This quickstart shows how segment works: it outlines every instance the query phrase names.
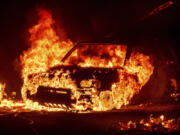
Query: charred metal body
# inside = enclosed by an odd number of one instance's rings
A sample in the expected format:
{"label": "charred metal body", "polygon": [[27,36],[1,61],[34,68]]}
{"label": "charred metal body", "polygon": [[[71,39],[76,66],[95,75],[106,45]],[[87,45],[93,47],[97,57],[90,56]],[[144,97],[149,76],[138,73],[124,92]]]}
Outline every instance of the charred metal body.
{"label": "charred metal body", "polygon": [[[54,73],[58,71],[63,71],[62,74],[58,74],[59,80],[63,74],[64,73],[66,73],[66,71],[69,71],[70,76],[75,82],[77,87],[77,91],[81,93],[81,95],[78,100],[84,100],[84,99],[91,103],[92,103],[91,97],[92,97],[91,93],[93,88],[96,87],[98,91],[98,96],[101,91],[103,91],[110,90],[113,83],[117,82],[118,80],[118,74],[117,70],[122,70],[122,68],[96,68],[92,67],[88,68],[84,68],[76,66],[58,66],[52,68],[45,73],[48,77],[49,81],[50,81],[56,76],[52,73]],[[34,101],[38,101],[39,103],[44,105],[45,103],[58,104],[62,104],[68,107],[70,107],[72,103],[75,103],[77,99],[71,99],[72,89],[61,88],[57,88],[39,85],[37,91],[37,93],[32,95],[28,92],[27,97],[30,99]],[[42,78],[45,77],[44,74],[40,73],[41,74],[35,74],[28,76],[30,77],[28,78],[33,80],[34,77],[38,76]],[[84,85],[81,83],[84,81],[88,81],[90,80],[92,81],[88,84]]]}

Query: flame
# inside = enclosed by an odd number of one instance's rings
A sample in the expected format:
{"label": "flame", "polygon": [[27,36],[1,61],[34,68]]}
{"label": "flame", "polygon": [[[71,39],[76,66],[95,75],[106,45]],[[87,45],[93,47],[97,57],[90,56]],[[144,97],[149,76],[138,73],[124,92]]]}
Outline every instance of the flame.
{"label": "flame", "polygon": [[46,10],[39,10],[38,13],[40,17],[38,24],[29,29],[30,36],[31,46],[28,50],[23,53],[23,56],[21,56],[22,68],[22,76],[24,80],[24,84],[22,88],[22,95],[23,99],[26,99],[26,90],[29,85],[28,75],[30,74],[43,72],[47,71],[50,67],[52,67],[56,65],[62,64],[61,61],[62,58],[72,46],[72,42],[70,41],[64,41],[60,42],[60,38],[57,35],[53,27],[55,22],[52,18],[51,12]]}
{"label": "flame", "polygon": [[142,87],[146,84],[150,77],[153,72],[154,67],[152,65],[150,61],[150,57],[139,53],[132,53],[130,58],[126,63],[123,71],[119,70],[119,82],[113,84],[112,86],[112,90],[116,107],[117,108],[119,109],[122,105],[126,105],[129,104],[130,99],[132,98],[134,94],[137,94]]}
{"label": "flame", "polygon": [[122,67],[124,64],[125,59],[126,55],[127,47],[126,45],[117,46],[113,45],[96,45],[98,46],[92,45],[83,45],[78,51],[80,59],[80,62],[78,64],[79,66],[84,67],[99,67],[107,68],[118,67]]}
{"label": "flame", "polygon": [[27,102],[22,101],[18,101],[5,97],[6,93],[4,91],[6,84],[4,83],[0,83],[0,106],[2,113],[3,111],[8,112],[25,112],[34,111],[32,110],[37,111],[39,110],[44,111],[51,111],[49,112],[58,111],[62,111],[63,109],[58,107],[57,109],[57,107],[51,108],[44,106],[41,105],[37,102],[33,102],[30,100],[25,101]]}
{"label": "flame", "polygon": [[[138,52],[134,51],[129,59],[125,62],[127,47],[126,45],[100,45],[95,46],[91,45],[85,45],[81,46],[75,51],[72,54],[65,62],[61,62],[61,60],[69,50],[73,47],[73,43],[70,41],[64,41],[58,37],[54,28],[55,22],[53,19],[50,11],[41,9],[38,13],[40,18],[37,25],[33,26],[29,31],[30,35],[31,47],[26,51],[25,51],[21,57],[22,65],[22,76],[24,81],[23,86],[21,92],[26,105],[30,104],[30,106],[34,103],[27,98],[27,93],[29,90],[30,95],[34,95],[38,92],[38,87],[41,86],[57,88],[64,88],[72,90],[71,99],[76,100],[76,103],[71,103],[71,108],[75,110],[86,110],[90,108],[95,111],[101,111],[110,110],[114,108],[120,109],[122,105],[127,105],[133,96],[139,92],[142,87],[146,84],[153,72],[154,67],[152,65],[150,57]],[[74,64],[79,67],[84,68],[88,68],[92,67],[97,68],[117,68],[118,80],[112,84],[111,88],[101,92],[98,91],[98,87],[101,85],[96,77],[88,80],[82,80],[80,86],[84,87],[83,92],[79,92],[76,82],[71,76],[71,72],[75,72],[77,71],[63,70],[57,70],[51,71],[50,69],[57,66],[62,65],[67,65],[69,66]],[[87,101],[87,99],[80,99],[83,93],[88,96],[91,96],[92,102]],[[86,87],[91,85],[94,83],[96,84],[90,89],[92,91],[86,91]],[[53,74],[53,78],[49,79],[49,74]],[[65,109],[69,109],[66,106]]]}

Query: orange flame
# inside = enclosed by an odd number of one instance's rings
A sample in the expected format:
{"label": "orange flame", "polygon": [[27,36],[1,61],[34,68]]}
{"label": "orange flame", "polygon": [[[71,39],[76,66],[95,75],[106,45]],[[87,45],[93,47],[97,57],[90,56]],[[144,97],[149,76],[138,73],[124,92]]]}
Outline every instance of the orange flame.
{"label": "orange flame", "polygon": [[39,12],[40,19],[37,25],[33,26],[29,31],[31,35],[30,39],[31,43],[31,48],[24,52],[23,56],[21,58],[23,70],[22,71],[22,76],[24,80],[24,84],[22,90],[22,96],[25,100],[26,98],[26,88],[30,86],[27,85],[30,85],[27,77],[30,74],[36,73],[43,72],[47,71],[50,67],[52,67],[56,65],[62,64],[60,60],[62,59],[62,58],[72,46],[72,42],[70,41],[64,41],[60,42],[60,40],[55,31],[53,28],[54,22],[50,11],[43,10],[39,10],[38,14]]}
{"label": "orange flame", "polygon": [[100,67],[107,68],[118,67],[122,67],[124,64],[125,59],[126,55],[127,46],[125,45],[118,46],[112,45],[100,45],[94,46],[96,45],[87,46],[89,45],[85,45],[78,50],[79,56],[81,61],[78,64],[79,66],[84,67]]}

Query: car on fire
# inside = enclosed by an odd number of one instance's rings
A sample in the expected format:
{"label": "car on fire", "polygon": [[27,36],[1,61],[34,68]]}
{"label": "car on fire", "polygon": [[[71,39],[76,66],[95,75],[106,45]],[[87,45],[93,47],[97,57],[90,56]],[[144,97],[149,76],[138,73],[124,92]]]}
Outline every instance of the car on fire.
{"label": "car on fire", "polygon": [[127,105],[132,97],[139,92],[142,87],[146,84],[153,72],[153,66],[150,57],[138,52],[134,50],[129,51],[126,45],[115,44],[105,43],[78,43],[63,57],[62,62],[68,61],[69,64],[64,64],[55,66],[51,68],[45,72],[35,73],[27,76],[31,83],[27,90],[27,98],[33,101],[36,101],[43,105],[51,107],[60,107],[66,110],[90,111],[102,111],[116,109],[120,109],[122,105]]}

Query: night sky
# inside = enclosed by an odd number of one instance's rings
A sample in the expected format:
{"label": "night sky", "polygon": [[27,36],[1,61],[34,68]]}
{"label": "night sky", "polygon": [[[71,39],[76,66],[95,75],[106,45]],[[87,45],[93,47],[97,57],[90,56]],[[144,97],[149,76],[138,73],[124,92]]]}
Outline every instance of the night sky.
{"label": "night sky", "polygon": [[0,81],[7,83],[6,92],[17,91],[20,98],[20,88],[22,84],[20,77],[20,67],[18,64],[18,59],[22,52],[30,46],[28,39],[29,38],[28,29],[37,23],[38,18],[35,9],[40,7],[50,9],[56,22],[58,35],[61,35],[61,31],[57,28],[63,27],[66,37],[74,41],[96,41],[125,43],[131,46],[141,45],[146,48],[151,48],[151,50],[156,50],[160,48],[172,48],[174,51],[177,58],[179,58],[178,47],[180,40],[180,2],[176,0],[173,5],[168,8],[163,10],[160,12],[148,17],[144,20],[140,20],[155,8],[164,3],[168,0],[106,0],[101,1],[99,0],[80,0],[82,1],[74,0],[70,1],[52,0],[47,1],[43,0],[21,1],[8,1],[0,2],[0,55],[1,59],[0,74]]}

